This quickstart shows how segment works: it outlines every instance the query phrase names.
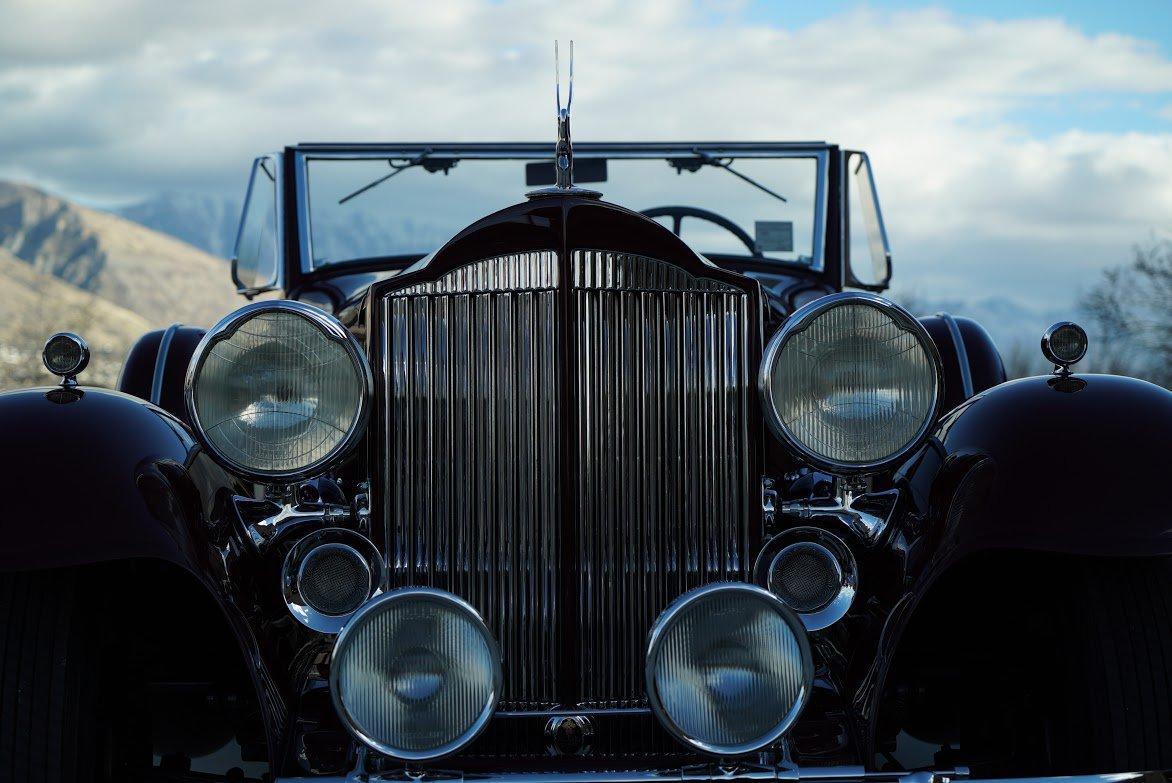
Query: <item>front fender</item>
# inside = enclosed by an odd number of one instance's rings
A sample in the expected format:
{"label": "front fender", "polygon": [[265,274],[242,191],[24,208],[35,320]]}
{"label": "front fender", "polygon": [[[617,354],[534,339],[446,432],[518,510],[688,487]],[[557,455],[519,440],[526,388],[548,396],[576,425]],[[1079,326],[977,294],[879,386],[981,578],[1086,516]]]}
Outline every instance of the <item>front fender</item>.
{"label": "front fender", "polygon": [[233,493],[241,488],[200,449],[185,425],[163,410],[124,394],[96,388],[36,388],[0,394],[0,469],[8,488],[9,512],[0,517],[0,571],[54,568],[132,558],[156,558],[179,565],[207,581],[222,582],[224,564],[209,541],[209,533]]}
{"label": "front fender", "polygon": [[265,649],[241,607],[253,605],[232,577],[240,570],[240,549],[233,544],[233,494],[247,494],[246,488],[221,469],[199,446],[185,425],[166,411],[126,394],[100,388],[32,388],[0,394],[0,468],[7,488],[6,511],[0,515],[0,572],[51,569],[133,559],[161,560],[179,566],[199,581],[220,607],[235,636],[262,705],[271,760],[275,760],[286,714],[286,699],[272,675],[275,654]]}
{"label": "front fender", "polygon": [[1172,514],[1162,502],[1145,498],[1161,491],[1169,469],[1168,443],[1172,443],[1172,392],[1138,379],[1103,375],[1033,377],[1004,383],[977,394],[946,415],[932,441],[905,470],[900,483],[910,494],[911,507],[922,522],[905,530],[906,585],[892,602],[869,655],[859,657],[853,702],[873,750],[877,716],[888,671],[911,616],[941,576],[974,553],[993,551],[1020,551],[1094,557],[1146,557],[1172,554]]}
{"label": "front fender", "polygon": [[1172,554],[1172,513],[1161,503],[1144,500],[1162,488],[1170,467],[1169,446],[1172,441],[1172,392],[1144,381],[1119,376],[1087,375],[1028,378],[1002,384],[972,398],[946,416],[936,436],[944,457],[938,470],[920,480],[928,484],[932,523],[955,557],[987,549],[1024,549],[1076,555],[1141,556]]}

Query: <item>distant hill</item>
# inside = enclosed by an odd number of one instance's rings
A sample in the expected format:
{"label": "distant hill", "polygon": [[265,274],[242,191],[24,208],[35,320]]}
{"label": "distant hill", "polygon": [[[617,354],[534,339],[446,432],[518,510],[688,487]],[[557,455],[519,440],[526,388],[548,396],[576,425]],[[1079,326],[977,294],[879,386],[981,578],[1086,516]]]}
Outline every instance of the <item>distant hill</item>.
{"label": "distant hill", "polygon": [[55,330],[75,330],[88,340],[94,355],[86,382],[112,386],[128,349],[143,332],[175,322],[208,326],[244,302],[235,293],[224,262],[188,244],[118,216],[82,207],[33,187],[0,181],[0,389],[51,380],[41,369],[39,355],[44,339]]}
{"label": "distant hill", "polygon": [[161,325],[177,321],[206,326],[240,305],[224,262],[186,243],[112,214],[85,208],[27,185],[0,182],[0,248],[35,268],[140,315],[150,324]]}
{"label": "distant hill", "polygon": [[224,259],[230,258],[233,253],[241,206],[237,200],[210,195],[170,191],[117,210],[116,214],[156,231],[175,237],[208,253]]}
{"label": "distant hill", "polygon": [[91,347],[91,361],[85,380],[90,384],[113,386],[116,382],[121,365],[129,348],[138,337],[152,328],[152,324],[141,316],[35,268],[0,248],[0,355],[0,388],[49,383],[54,379],[44,368],[40,358],[40,349],[48,335],[58,331],[72,331],[82,335]]}

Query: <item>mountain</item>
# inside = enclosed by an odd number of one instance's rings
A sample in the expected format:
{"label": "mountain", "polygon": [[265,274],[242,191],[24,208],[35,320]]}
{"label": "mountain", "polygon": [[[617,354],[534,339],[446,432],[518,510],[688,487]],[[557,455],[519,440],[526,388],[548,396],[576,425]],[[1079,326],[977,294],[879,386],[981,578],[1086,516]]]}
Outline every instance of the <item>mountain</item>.
{"label": "mountain", "polygon": [[240,213],[240,204],[237,200],[211,195],[170,191],[116,210],[116,214],[161,233],[175,237],[210,254],[226,259],[232,257]]}
{"label": "mountain", "polygon": [[141,316],[150,325],[164,325],[175,321],[207,326],[240,304],[223,261],[179,240],[111,214],[86,208],[26,185],[0,182],[0,247],[34,268]]}
{"label": "mountain", "polygon": [[0,249],[0,350],[0,388],[15,387],[52,382],[52,377],[43,367],[39,353],[45,339],[55,331],[71,331],[83,335],[91,349],[91,362],[85,378],[86,383],[108,386],[114,386],[123,360],[130,346],[153,325],[141,316],[35,268],[4,249]]}

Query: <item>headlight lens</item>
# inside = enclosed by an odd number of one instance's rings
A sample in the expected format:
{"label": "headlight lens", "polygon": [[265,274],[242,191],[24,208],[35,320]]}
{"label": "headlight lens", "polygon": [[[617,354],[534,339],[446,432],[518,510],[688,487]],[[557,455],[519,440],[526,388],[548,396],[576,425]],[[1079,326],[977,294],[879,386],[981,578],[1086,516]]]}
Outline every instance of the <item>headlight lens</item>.
{"label": "headlight lens", "polygon": [[405,760],[428,760],[456,751],[474,739],[492,715],[499,696],[502,674],[498,648],[475,610],[455,596],[425,587],[393,591],[369,602],[353,617],[337,640],[331,666],[331,692],[340,717],[360,740],[383,753]]}
{"label": "headlight lens", "polygon": [[238,310],[208,332],[193,356],[187,380],[187,406],[201,440],[224,464],[247,476],[259,479],[295,479],[321,469],[352,447],[365,424],[370,385],[370,372],[360,348],[336,318],[297,302],[262,302]]}
{"label": "headlight lens", "polygon": [[937,417],[941,394],[940,363],[935,347],[922,325],[899,307],[879,297],[865,294],[845,293],[821,298],[798,310],[768,344],[761,372],[761,387],[766,415],[775,433],[811,462],[835,470],[869,470],[891,463],[920,443]]}
{"label": "headlight lens", "polygon": [[647,690],[652,707],[664,726],[684,742],[715,755],[733,755],[755,751],[776,741],[800,714],[812,685],[813,671],[808,639],[800,621],[779,599],[757,586],[738,583],[717,583],[685,594],[662,614],[651,632],[647,671]]}

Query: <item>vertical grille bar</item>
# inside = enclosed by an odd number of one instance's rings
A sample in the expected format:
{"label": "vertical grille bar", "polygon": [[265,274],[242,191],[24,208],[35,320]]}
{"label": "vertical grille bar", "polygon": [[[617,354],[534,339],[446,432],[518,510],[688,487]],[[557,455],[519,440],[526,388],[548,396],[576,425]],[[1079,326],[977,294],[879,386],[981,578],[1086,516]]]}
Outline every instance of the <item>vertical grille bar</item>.
{"label": "vertical grille bar", "polygon": [[[558,256],[547,251],[491,258],[385,294],[380,311],[387,354],[386,549],[389,585],[431,585],[452,591],[476,605],[501,645],[506,672],[502,708],[514,710],[630,706],[644,703],[645,638],[654,619],[679,593],[714,580],[745,578],[751,498],[750,409],[750,300],[747,291],[651,258],[579,249],[570,255],[566,280],[559,279]],[[577,486],[574,497],[563,496],[563,466]],[[558,675],[579,697],[565,705]],[[561,637],[569,628],[577,636],[562,658]],[[559,672],[573,658],[580,671]],[[567,324],[563,304],[577,316]]]}
{"label": "vertical grille bar", "polygon": [[580,408],[578,442],[572,446],[579,467],[578,532],[581,555],[579,574],[583,705],[604,708],[641,704],[644,698],[643,666],[647,633],[657,615],[680,593],[709,582],[744,577],[749,480],[747,421],[748,410],[747,297],[746,292],[649,258],[580,249],[573,254],[573,283],[580,320],[577,337],[580,363],[577,399]]}
{"label": "vertical grille bar", "polygon": [[388,355],[387,402],[387,529],[388,575],[391,586],[430,585],[460,594],[482,613],[501,646],[505,669],[504,706],[511,709],[543,709],[555,705],[558,659],[560,543],[559,456],[557,266],[553,253],[529,253],[486,260],[458,269],[438,280],[392,292],[383,302]]}

